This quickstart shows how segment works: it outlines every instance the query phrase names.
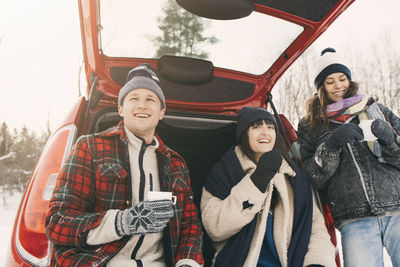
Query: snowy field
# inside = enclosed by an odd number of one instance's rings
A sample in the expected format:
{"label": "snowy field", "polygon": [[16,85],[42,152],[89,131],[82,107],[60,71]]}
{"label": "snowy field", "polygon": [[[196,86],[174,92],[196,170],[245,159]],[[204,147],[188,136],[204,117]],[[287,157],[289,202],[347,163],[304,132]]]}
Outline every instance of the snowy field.
{"label": "snowy field", "polygon": [[[14,223],[15,216],[17,211],[22,194],[18,193],[11,194],[7,192],[2,192],[0,199],[0,237],[1,235],[0,244],[0,266],[5,266],[4,260],[5,260],[6,251],[10,249],[9,247],[11,235],[12,227]],[[389,256],[385,253],[385,267],[391,267],[392,265],[389,260]],[[340,245],[340,237],[338,233],[339,247]]]}
{"label": "snowy field", "polygon": [[14,223],[15,216],[23,193],[16,193],[12,194],[9,192],[4,192],[0,190],[1,194],[0,201],[0,234],[1,238],[0,239],[0,266],[5,266],[5,259],[6,251],[10,250],[9,246],[11,237],[12,228]]}

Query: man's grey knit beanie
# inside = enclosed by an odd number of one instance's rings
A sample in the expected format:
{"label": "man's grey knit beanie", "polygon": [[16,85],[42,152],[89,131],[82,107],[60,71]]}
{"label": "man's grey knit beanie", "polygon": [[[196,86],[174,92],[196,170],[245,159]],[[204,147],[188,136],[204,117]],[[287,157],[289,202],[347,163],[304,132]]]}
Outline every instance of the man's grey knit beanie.
{"label": "man's grey knit beanie", "polygon": [[146,64],[141,64],[133,69],[129,71],[125,84],[121,89],[119,93],[118,102],[121,106],[126,95],[130,93],[132,90],[144,88],[153,91],[157,95],[161,102],[162,108],[164,109],[166,108],[165,101],[165,97],[162,90],[160,86],[160,82],[153,69],[150,65]]}

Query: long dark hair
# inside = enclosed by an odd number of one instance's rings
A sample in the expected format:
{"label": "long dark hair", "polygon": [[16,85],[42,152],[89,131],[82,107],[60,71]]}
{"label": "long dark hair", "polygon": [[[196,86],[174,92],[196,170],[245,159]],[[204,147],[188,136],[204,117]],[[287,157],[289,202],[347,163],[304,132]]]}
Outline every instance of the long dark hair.
{"label": "long dark hair", "polygon": [[[306,102],[306,114],[305,119],[310,129],[315,129],[322,125],[326,128],[330,127],[329,126],[329,119],[326,113],[326,109],[327,105],[331,104],[332,102],[328,97],[324,85],[321,85],[318,89],[317,94],[310,98]],[[349,87],[344,96],[345,99],[354,95],[358,92],[359,86],[357,82],[350,81]]]}
{"label": "long dark hair", "polygon": [[272,124],[275,126],[276,138],[275,144],[273,148],[273,150],[274,150],[280,153],[284,159],[288,162],[292,168],[294,164],[291,159],[287,148],[284,144],[283,140],[277,128],[276,124],[268,120],[262,119],[261,119],[252,123],[249,128],[244,132],[240,139],[240,140],[239,144],[243,153],[250,159],[255,163],[257,164],[254,152],[251,150],[249,142],[248,130],[251,127],[259,126],[263,124],[263,122],[267,124]]}

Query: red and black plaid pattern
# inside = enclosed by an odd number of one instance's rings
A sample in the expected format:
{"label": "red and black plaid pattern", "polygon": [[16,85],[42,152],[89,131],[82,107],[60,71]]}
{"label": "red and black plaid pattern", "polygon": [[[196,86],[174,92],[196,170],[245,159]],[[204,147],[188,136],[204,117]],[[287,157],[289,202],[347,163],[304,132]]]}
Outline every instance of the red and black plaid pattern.
{"label": "red and black plaid pattern", "polygon": [[[99,246],[90,246],[86,244],[88,231],[98,226],[108,209],[125,209],[131,205],[131,176],[129,170],[129,160],[126,136],[122,122],[115,127],[98,134],[80,137],[73,148],[59,175],[49,207],[46,217],[46,233],[53,246],[51,256],[51,266],[75,266],[78,262],[80,267],[88,265],[95,266],[104,265],[111,258],[125,245],[129,237]],[[174,217],[170,220],[171,247],[176,262],[181,259],[193,259],[202,265],[204,261],[201,250],[202,244],[202,234],[197,209],[193,202],[193,195],[191,190],[189,173],[186,164],[182,157],[168,147],[157,137],[160,144],[157,152],[161,190],[170,190],[177,198]]]}

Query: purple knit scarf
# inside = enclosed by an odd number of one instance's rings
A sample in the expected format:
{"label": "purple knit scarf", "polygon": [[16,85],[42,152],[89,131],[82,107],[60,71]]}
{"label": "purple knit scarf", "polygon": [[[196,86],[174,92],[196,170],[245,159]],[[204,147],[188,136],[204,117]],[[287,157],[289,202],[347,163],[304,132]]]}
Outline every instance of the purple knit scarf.
{"label": "purple knit scarf", "polygon": [[347,108],[351,106],[360,102],[365,96],[364,94],[356,94],[351,97],[339,100],[337,102],[327,105],[326,110],[327,113],[336,112],[345,108]]}

